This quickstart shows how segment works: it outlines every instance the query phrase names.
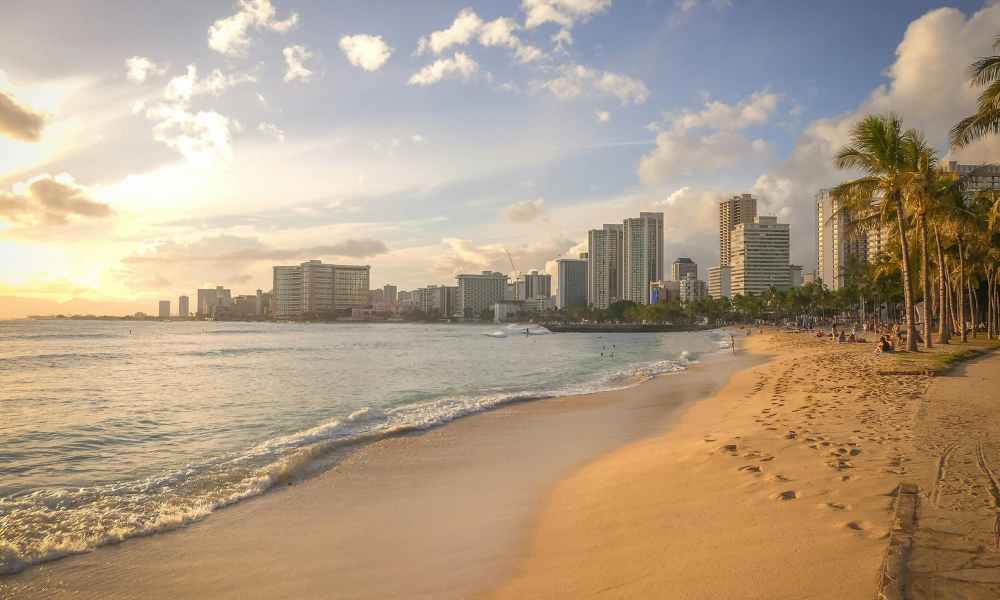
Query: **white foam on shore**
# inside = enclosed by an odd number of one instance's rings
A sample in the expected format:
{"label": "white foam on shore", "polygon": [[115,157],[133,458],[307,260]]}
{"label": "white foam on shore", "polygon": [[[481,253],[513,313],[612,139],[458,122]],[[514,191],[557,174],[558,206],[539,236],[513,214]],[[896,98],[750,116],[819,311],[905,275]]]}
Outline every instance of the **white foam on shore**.
{"label": "white foam on shore", "polygon": [[697,358],[685,350],[676,360],[659,360],[633,364],[588,381],[558,388],[450,396],[386,409],[361,408],[344,417],[331,419],[301,431],[271,438],[239,454],[232,455],[153,478],[85,488],[44,490],[0,500],[0,574],[16,573],[31,565],[128,539],[182,527],[207,516],[214,511],[310,474],[339,449],[401,433],[423,430],[510,403],[550,397],[593,393],[627,388],[659,375],[684,371]]}

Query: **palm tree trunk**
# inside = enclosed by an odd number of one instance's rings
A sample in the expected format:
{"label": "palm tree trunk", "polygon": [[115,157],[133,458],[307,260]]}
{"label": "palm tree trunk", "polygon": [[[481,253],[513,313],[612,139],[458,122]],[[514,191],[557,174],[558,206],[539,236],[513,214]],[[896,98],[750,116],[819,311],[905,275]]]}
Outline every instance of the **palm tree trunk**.
{"label": "palm tree trunk", "polygon": [[899,193],[895,192],[894,198],[901,251],[901,271],[904,301],[906,336],[906,350],[913,352],[917,350],[916,337],[915,319],[911,278],[909,264],[909,247],[905,225],[906,221],[903,205]]}
{"label": "palm tree trunk", "polygon": [[931,296],[930,287],[930,278],[928,262],[927,229],[926,219],[924,214],[918,212],[918,227],[920,236],[921,248],[921,283],[923,295],[922,317],[923,325],[923,335],[925,348],[931,348],[933,345],[931,337],[930,306],[930,300]]}
{"label": "palm tree trunk", "polygon": [[979,308],[978,295],[978,289],[973,290],[972,279],[971,272],[970,277],[967,283],[967,288],[969,299],[970,321],[970,326],[973,338],[976,338],[977,332]]}
{"label": "palm tree trunk", "polygon": [[958,238],[959,268],[957,298],[959,313],[960,340],[963,344],[967,342],[966,316],[965,301],[964,297],[965,293],[965,269],[963,239],[960,235]]}
{"label": "palm tree trunk", "polygon": [[949,344],[951,330],[948,321],[948,311],[949,311],[946,281],[946,267],[938,229],[935,225],[934,232],[936,247],[938,267],[939,289],[939,296],[938,309],[939,313],[938,334],[939,343],[944,344]]}

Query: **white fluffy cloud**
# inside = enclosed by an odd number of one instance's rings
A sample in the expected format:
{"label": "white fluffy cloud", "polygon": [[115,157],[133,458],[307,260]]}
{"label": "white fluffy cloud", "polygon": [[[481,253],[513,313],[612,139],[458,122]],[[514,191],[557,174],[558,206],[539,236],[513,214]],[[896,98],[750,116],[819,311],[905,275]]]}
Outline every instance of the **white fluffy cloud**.
{"label": "white fluffy cloud", "polygon": [[154,62],[147,57],[133,56],[125,60],[126,72],[126,78],[130,81],[137,83],[144,83],[150,76],[161,76],[166,73],[166,68]]}
{"label": "white fluffy cloud", "polygon": [[283,54],[286,64],[286,71],[284,77],[285,82],[299,81],[304,83],[310,81],[314,72],[304,64],[313,57],[313,53],[301,45],[294,45],[283,49]]}
{"label": "white fluffy cloud", "polygon": [[438,59],[433,63],[426,66],[410,77],[407,84],[425,86],[434,84],[446,78],[456,77],[467,81],[477,73],[479,68],[478,64],[464,53],[458,52],[451,58]]}
{"label": "white fluffy cloud", "polygon": [[110,216],[114,213],[108,205],[93,199],[91,191],[75,182],[74,178],[65,172],[54,176],[46,173],[14,185],[9,193],[0,191],[0,219],[22,226],[30,227],[44,225],[64,225],[74,219],[101,218]]}
{"label": "white fluffy cloud", "polygon": [[538,198],[533,200],[524,200],[516,202],[504,208],[502,212],[503,216],[508,222],[515,223],[527,223],[535,220],[541,217],[545,214],[544,198]]}
{"label": "white fluffy cloud", "polygon": [[271,136],[283,143],[285,140],[285,132],[276,125],[269,122],[260,122],[258,125],[258,131]]}
{"label": "white fluffy cloud", "polygon": [[558,25],[566,29],[570,28],[578,21],[585,21],[591,17],[608,9],[612,4],[611,0],[522,0],[522,10],[526,13],[525,20],[525,26],[530,29],[550,22]]}
{"label": "white fluffy cloud", "polygon": [[666,127],[686,130],[704,128],[723,130],[737,130],[766,123],[777,109],[780,101],[780,95],[767,91],[759,91],[733,105],[707,98],[704,108],[698,111],[685,111],[678,114],[667,114],[663,123],[655,123],[650,127],[660,131]]}
{"label": "white fluffy cloud", "polygon": [[470,8],[464,8],[458,14],[451,25],[446,29],[433,32],[428,36],[419,39],[417,53],[422,55],[428,51],[438,55],[454,46],[464,46],[475,40],[484,47],[505,47],[511,50],[518,61],[522,63],[534,62],[544,57],[545,53],[538,48],[524,43],[515,33],[521,28],[513,19],[501,17],[489,22],[484,21]]}
{"label": "white fluffy cloud", "polygon": [[44,115],[28,107],[18,103],[12,96],[0,91],[0,134],[16,140],[31,142],[37,142],[40,138],[46,120]]}
{"label": "white fluffy cloud", "polygon": [[199,78],[196,65],[187,65],[186,74],[170,79],[164,90],[164,99],[170,102],[179,103],[189,103],[195,96],[204,95],[220,96],[227,89],[239,84],[255,82],[256,77],[246,74],[241,75],[223,74],[220,69],[214,69],[204,78]]}
{"label": "white fluffy cloud", "polygon": [[233,156],[231,144],[234,132],[239,130],[239,124],[216,111],[203,111],[193,112],[183,105],[162,103],[152,107],[146,111],[147,118],[156,121],[153,130],[154,139],[164,144],[183,155],[191,163],[203,166],[208,165],[218,160],[231,160]]}
{"label": "white fluffy cloud", "polygon": [[561,100],[570,100],[588,93],[613,96],[619,99],[623,105],[630,104],[641,104],[646,102],[650,94],[649,89],[642,80],[625,75],[607,71],[601,71],[581,65],[564,65],[560,70],[559,76],[541,83],[541,87],[548,91]]}
{"label": "white fluffy cloud", "polygon": [[352,65],[359,67],[366,71],[375,71],[381,68],[389,59],[393,51],[383,40],[381,36],[375,36],[363,34],[344,36],[340,39],[339,46]]}
{"label": "white fluffy cloud", "polygon": [[[880,85],[854,110],[846,114],[817,120],[809,124],[786,161],[758,178],[753,188],[771,212],[788,215],[793,235],[793,260],[808,265],[814,264],[813,199],[818,190],[844,180],[848,175],[833,168],[832,158],[838,148],[849,142],[850,128],[865,115],[894,112],[902,118],[905,126],[922,129],[932,144],[947,152],[949,130],[959,120],[975,111],[977,90],[968,85],[968,65],[979,57],[992,54],[991,46],[1000,27],[1000,5],[992,4],[969,16],[954,8],[944,8],[931,11],[910,23],[897,49],[895,62],[886,69],[887,83]],[[1000,161],[1000,138],[995,136],[965,149],[954,158],[968,162]]]}
{"label": "white fluffy cloud", "polygon": [[780,95],[766,92],[756,92],[732,105],[707,98],[702,109],[666,115],[664,121],[651,124],[650,128],[657,131],[656,148],[640,160],[638,171],[641,180],[647,184],[662,184],[672,179],[739,165],[743,168],[763,165],[770,157],[772,148],[765,140],[748,138],[741,130],[766,124],[777,110],[780,100]]}
{"label": "white fluffy cloud", "polygon": [[238,0],[238,13],[216,21],[209,29],[208,46],[216,51],[229,56],[245,56],[251,44],[250,30],[268,30],[285,34],[297,25],[299,16],[293,12],[287,19],[277,20],[275,9],[269,0]]}
{"label": "white fluffy cloud", "polygon": [[595,115],[598,121],[602,123],[606,123],[610,121],[610,113],[607,111],[595,111]]}

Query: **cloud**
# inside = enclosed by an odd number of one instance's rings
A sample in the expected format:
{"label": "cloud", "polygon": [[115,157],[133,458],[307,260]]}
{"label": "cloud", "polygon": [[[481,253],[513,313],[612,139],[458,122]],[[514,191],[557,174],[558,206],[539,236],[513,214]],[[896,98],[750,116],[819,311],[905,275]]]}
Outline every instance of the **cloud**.
{"label": "cloud", "polygon": [[598,121],[602,123],[607,123],[610,119],[610,113],[607,111],[595,111],[595,115]]}
{"label": "cloud", "polygon": [[40,138],[46,120],[44,115],[34,111],[30,108],[19,104],[9,95],[0,90],[0,135],[4,135],[13,139],[28,142],[37,142]]}
{"label": "cloud", "polygon": [[[884,71],[889,81],[876,87],[855,109],[844,114],[811,122],[797,141],[787,160],[758,177],[753,188],[771,212],[788,215],[793,237],[793,261],[809,265],[815,264],[814,217],[813,199],[818,190],[846,179],[850,174],[835,170],[831,161],[837,149],[849,142],[850,128],[865,115],[894,112],[902,118],[904,126],[919,128],[925,133],[930,143],[942,151],[947,151],[949,129],[959,120],[975,111],[978,91],[968,85],[968,65],[979,57],[992,54],[992,44],[1000,25],[1000,5],[992,4],[968,16],[953,8],[941,8],[926,13],[909,24],[897,48],[895,62]],[[967,163],[994,162],[1000,157],[1000,137],[994,135],[951,157]]]}
{"label": "cloud", "polygon": [[130,81],[137,83],[143,83],[151,76],[163,76],[166,72],[166,68],[157,64],[148,58],[139,56],[133,56],[125,60],[126,71],[127,69],[126,78]]}
{"label": "cloud", "polygon": [[236,122],[215,111],[204,111],[192,112],[182,105],[163,104],[155,105],[146,111],[146,117],[157,122],[153,128],[154,139],[182,154],[189,161],[197,165],[206,166],[220,159],[231,160],[233,156],[231,143],[234,133],[240,128]]}
{"label": "cloud", "polygon": [[522,10],[526,13],[525,25],[529,30],[549,22],[555,23],[565,29],[569,29],[578,21],[585,21],[597,14],[605,11],[612,5],[611,0],[522,0]]}
{"label": "cloud", "polygon": [[726,167],[755,165],[759,166],[771,157],[772,147],[763,139],[750,139],[737,132],[723,130],[703,135],[698,135],[683,131],[660,132],[656,137],[656,149],[641,158],[638,169],[640,180],[646,184],[662,184],[675,177],[690,176],[699,173],[710,173]]}
{"label": "cloud", "polygon": [[166,241],[152,244],[149,250],[123,258],[122,262],[128,265],[187,265],[205,263],[229,264],[242,268],[251,263],[261,261],[303,261],[316,258],[333,257],[356,259],[373,257],[388,252],[388,247],[383,241],[374,239],[347,239],[336,244],[293,248],[273,248],[256,238],[227,235],[221,235],[202,238],[191,242]]}
{"label": "cloud", "polygon": [[272,136],[282,143],[285,141],[285,132],[276,125],[268,122],[260,122],[258,125],[258,131],[265,134]]}
{"label": "cloud", "polygon": [[679,11],[686,13],[690,13],[703,4],[710,4],[719,10],[732,7],[732,0],[710,0],[707,2],[704,0],[675,0],[675,5]]}
{"label": "cloud", "polygon": [[287,82],[295,81],[308,82],[312,78],[313,72],[305,66],[305,62],[313,57],[313,53],[301,45],[294,45],[283,49],[283,54],[286,64],[286,72],[283,79]]}
{"label": "cloud", "polygon": [[113,212],[109,206],[93,199],[90,190],[77,184],[71,175],[64,173],[54,176],[46,173],[14,185],[10,192],[0,192],[0,218],[19,225],[33,226],[42,225],[64,225],[75,219],[102,218],[111,216]]}
{"label": "cloud", "polygon": [[198,78],[196,65],[192,64],[187,66],[185,74],[171,79],[166,85],[163,95],[165,100],[174,103],[188,103],[195,97],[201,95],[220,96],[225,90],[239,84],[255,82],[257,78],[252,75],[246,74],[241,75],[223,74],[220,69],[215,69],[202,79]]}
{"label": "cloud", "polygon": [[527,223],[535,220],[543,216],[545,212],[544,198],[538,198],[534,200],[525,200],[516,202],[503,209],[502,213],[505,219],[512,223]]}
{"label": "cloud", "polygon": [[431,85],[447,78],[456,77],[467,81],[477,73],[479,68],[478,63],[461,52],[456,52],[452,58],[438,59],[433,63],[426,66],[410,77],[407,84],[424,86]]}
{"label": "cloud", "polygon": [[277,20],[276,11],[269,0],[239,0],[237,14],[218,20],[209,28],[208,46],[212,49],[228,56],[241,57],[246,55],[251,43],[249,34],[251,30],[269,30],[280,33],[286,33],[296,26],[299,19],[298,14],[292,13],[286,20]]}
{"label": "cloud", "polygon": [[534,62],[544,57],[545,53],[539,48],[523,43],[515,32],[521,28],[513,19],[502,17],[485,23],[471,8],[464,8],[458,14],[451,25],[446,29],[433,32],[429,36],[421,37],[418,43],[417,55],[424,54],[428,50],[437,56],[452,47],[466,45],[474,40],[485,47],[505,47],[513,51],[515,58],[522,63]]}
{"label": "cloud", "polygon": [[642,104],[646,102],[650,94],[649,89],[642,80],[625,75],[607,71],[600,71],[581,65],[563,65],[559,76],[541,83],[541,87],[551,93],[560,100],[571,100],[587,93],[613,96],[619,99],[623,105],[632,104]]}
{"label": "cloud", "polygon": [[651,124],[650,128],[657,131],[656,148],[640,160],[638,171],[641,182],[648,184],[662,184],[673,178],[708,172],[737,165],[743,168],[754,165],[761,166],[771,157],[772,147],[762,138],[752,139],[743,134],[741,130],[766,124],[777,109],[781,96],[770,92],[756,92],[734,104],[706,99],[703,109],[666,115],[663,121]]}
{"label": "cloud", "polygon": [[450,277],[462,273],[476,273],[487,270],[509,273],[510,267],[508,252],[516,265],[523,272],[544,267],[549,260],[562,255],[577,244],[574,240],[559,238],[535,243],[514,245],[492,244],[479,245],[467,239],[453,238],[445,238],[440,242],[444,253],[434,258],[433,271],[441,276]]}
{"label": "cloud", "polygon": [[345,36],[340,39],[339,46],[351,64],[367,71],[375,71],[381,68],[389,59],[393,51],[383,40],[380,36],[360,34],[351,36]]}
{"label": "cloud", "polygon": [[565,51],[566,48],[573,45],[574,40],[571,31],[568,29],[562,28],[557,33],[552,35],[550,39],[557,51]]}
{"label": "cloud", "polygon": [[758,91],[733,105],[716,100],[706,99],[704,108],[699,111],[686,111],[676,114],[667,114],[664,123],[654,123],[650,127],[655,130],[661,130],[667,127],[684,130],[707,128],[721,130],[736,130],[765,124],[777,109],[781,99],[780,95],[766,91]]}

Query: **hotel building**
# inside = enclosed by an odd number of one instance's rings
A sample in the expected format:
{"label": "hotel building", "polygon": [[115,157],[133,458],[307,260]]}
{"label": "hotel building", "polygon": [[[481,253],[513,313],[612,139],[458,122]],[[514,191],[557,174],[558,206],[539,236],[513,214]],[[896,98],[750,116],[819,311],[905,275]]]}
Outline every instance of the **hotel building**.
{"label": "hotel building", "polygon": [[758,295],[773,287],[786,290],[791,285],[789,267],[790,242],[789,225],[777,223],[777,217],[769,216],[761,216],[753,223],[740,223],[732,230],[731,271],[731,291],[733,295]]}
{"label": "hotel building", "polygon": [[883,252],[881,230],[872,231],[871,245],[867,233],[855,229],[853,216],[841,208],[839,201],[831,195],[829,190],[822,190],[816,195],[817,259],[816,274],[829,289],[836,290],[844,286],[846,265],[851,257],[862,260],[873,259]]}
{"label": "hotel building", "polygon": [[492,309],[494,304],[503,300],[507,284],[507,276],[498,272],[483,271],[479,274],[461,274],[456,277],[458,283],[457,290],[457,301],[453,314],[466,318],[475,319],[486,309]]}
{"label": "hotel building", "polygon": [[663,280],[663,254],[664,238],[663,213],[641,212],[639,217],[625,219],[623,226],[623,290],[622,299],[632,301],[638,304],[649,303],[650,282]]}
{"label": "hotel building", "polygon": [[584,259],[558,259],[557,264],[557,308],[562,309],[577,306],[587,306],[587,269],[588,261]]}
{"label": "hotel building", "polygon": [[679,257],[672,263],[671,270],[671,278],[676,281],[680,281],[688,275],[693,275],[697,280],[698,272],[698,266],[693,260],[687,257]]}
{"label": "hotel building", "polygon": [[708,273],[707,291],[709,296],[714,299],[727,298],[732,298],[731,283],[731,266],[714,266],[709,268]]}
{"label": "hotel building", "polygon": [[588,235],[588,303],[595,308],[605,309],[611,304],[622,299],[623,241],[624,226],[619,224],[605,224],[602,229],[589,230]]}
{"label": "hotel building", "polygon": [[731,264],[732,244],[732,232],[738,224],[753,224],[757,216],[757,200],[750,194],[736,195],[729,199],[721,202],[719,206],[720,224],[719,234],[720,244],[720,266],[727,266]]}

